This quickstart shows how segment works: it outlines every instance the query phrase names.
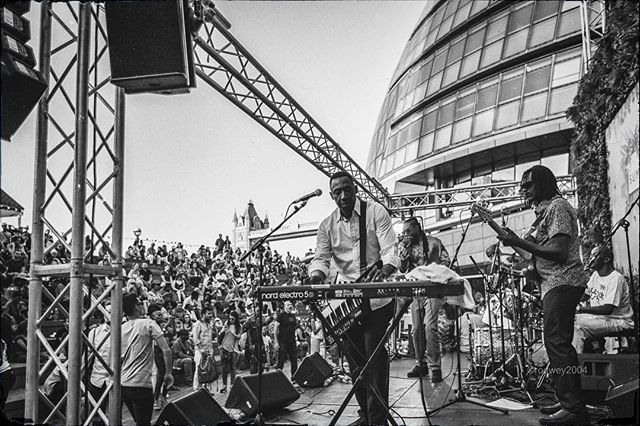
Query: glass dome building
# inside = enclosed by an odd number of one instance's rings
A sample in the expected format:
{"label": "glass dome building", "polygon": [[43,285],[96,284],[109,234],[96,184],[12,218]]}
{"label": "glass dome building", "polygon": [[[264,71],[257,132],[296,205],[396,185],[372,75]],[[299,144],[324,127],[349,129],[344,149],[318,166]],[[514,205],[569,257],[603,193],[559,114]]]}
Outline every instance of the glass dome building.
{"label": "glass dome building", "polygon": [[392,193],[398,193],[518,180],[523,170],[534,164],[546,164],[559,176],[570,172],[569,145],[572,125],[564,116],[574,97],[583,68],[580,9],[578,1],[551,1],[439,0],[427,4],[406,46],[393,76],[379,115],[367,162],[368,172],[379,180]]}

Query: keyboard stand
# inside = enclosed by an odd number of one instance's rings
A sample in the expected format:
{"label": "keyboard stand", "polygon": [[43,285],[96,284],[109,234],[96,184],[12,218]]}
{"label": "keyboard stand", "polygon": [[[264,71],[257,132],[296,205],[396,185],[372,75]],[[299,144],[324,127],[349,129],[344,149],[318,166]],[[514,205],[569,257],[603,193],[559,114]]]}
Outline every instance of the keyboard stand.
{"label": "keyboard stand", "polygon": [[[352,388],[339,409],[329,425],[334,426],[349,402],[355,393],[355,387],[358,382],[362,380],[363,374],[373,358],[379,351],[389,336],[389,328],[381,340],[382,344],[377,346],[374,352],[360,372],[355,381],[353,381]],[[310,307],[323,324],[324,330],[328,332],[338,346],[339,350],[351,361],[349,365],[356,365],[350,353],[344,352],[341,339],[345,338],[349,340],[353,348],[357,349],[347,334],[339,337],[334,334],[329,323],[323,315],[316,303],[310,303]],[[398,424],[389,412],[388,402],[384,400],[380,394],[368,383],[375,396],[385,407],[388,413],[387,417],[389,422],[393,426],[398,426]],[[404,314],[403,312],[394,323],[397,325]],[[365,358],[363,354],[359,353],[360,357]],[[404,309],[408,308],[410,301],[409,302]]]}

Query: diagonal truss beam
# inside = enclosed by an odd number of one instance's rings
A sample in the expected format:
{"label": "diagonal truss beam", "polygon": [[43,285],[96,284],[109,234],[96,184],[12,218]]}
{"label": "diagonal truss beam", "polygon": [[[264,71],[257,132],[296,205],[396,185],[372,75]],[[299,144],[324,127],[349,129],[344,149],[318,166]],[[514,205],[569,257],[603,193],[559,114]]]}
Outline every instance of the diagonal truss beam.
{"label": "diagonal truss beam", "polygon": [[389,195],[385,188],[352,159],[327,133],[235,38],[226,28],[215,20],[204,24],[204,38],[200,36],[195,37],[194,45],[195,67],[197,75],[315,167],[329,177],[335,171],[344,170],[351,174],[366,196],[387,206]]}

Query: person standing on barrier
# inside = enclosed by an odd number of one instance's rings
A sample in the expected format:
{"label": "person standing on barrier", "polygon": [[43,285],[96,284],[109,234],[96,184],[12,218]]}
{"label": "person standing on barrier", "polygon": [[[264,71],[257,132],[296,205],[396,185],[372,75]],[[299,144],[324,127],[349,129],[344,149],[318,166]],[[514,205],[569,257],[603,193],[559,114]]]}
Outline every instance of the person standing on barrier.
{"label": "person standing on barrier", "polygon": [[[383,266],[379,269],[372,269],[364,281],[378,281],[388,278],[396,271],[400,263],[398,256],[397,237],[392,228],[390,215],[383,206],[374,202],[362,202],[356,198],[357,190],[354,179],[347,172],[339,171],[332,175],[329,181],[331,196],[338,208],[319,225],[315,255],[309,266],[310,283],[315,284],[323,282],[329,273],[331,259],[335,262],[338,274],[338,281],[355,281],[371,266],[381,261]],[[394,305],[391,299],[372,299],[363,301],[364,316],[346,333],[347,337],[344,341],[344,350],[350,354],[348,360],[352,377],[356,377],[383,337],[393,315]],[[388,416],[389,372],[389,363],[387,351],[384,347],[372,361],[369,372],[355,389],[355,395],[360,407],[358,424],[385,424]]]}
{"label": "person standing on barrier", "polygon": [[544,320],[543,325],[544,341],[550,363],[549,367],[558,403],[551,406],[541,407],[542,414],[550,414],[540,418],[539,422],[544,425],[567,424],[588,424],[590,419],[581,392],[577,353],[572,344],[576,308],[584,293],[588,279],[583,267],[579,254],[578,225],[576,211],[560,194],[554,174],[545,166],[537,165],[523,172],[520,189],[526,204],[535,207],[536,219],[533,225],[534,235],[523,240],[510,230],[504,227],[505,233],[497,238],[506,246],[514,246],[526,250],[534,256],[535,265],[540,278]]}
{"label": "person standing on barrier", "polygon": [[[413,328],[412,335],[417,364],[414,368],[407,373],[407,377],[411,378],[427,375],[431,369],[431,383],[438,383],[442,381],[440,342],[440,335],[438,329],[438,314],[444,303],[444,298],[431,298],[415,297],[411,304],[411,312]],[[411,217],[403,223],[402,241],[400,247],[400,273],[407,273],[417,266],[425,266],[433,263],[449,265],[449,254],[440,239],[426,236],[416,217]],[[426,336],[424,335],[423,320],[426,327]],[[426,360],[424,343],[426,340]]]}

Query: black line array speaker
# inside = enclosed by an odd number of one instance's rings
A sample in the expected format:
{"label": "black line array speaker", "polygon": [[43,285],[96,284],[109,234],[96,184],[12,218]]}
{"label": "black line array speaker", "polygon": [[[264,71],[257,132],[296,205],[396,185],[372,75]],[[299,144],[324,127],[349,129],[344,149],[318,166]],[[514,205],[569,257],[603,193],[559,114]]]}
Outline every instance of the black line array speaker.
{"label": "black line array speaker", "polygon": [[[274,370],[276,371],[262,373],[262,405],[264,413],[270,413],[288,406],[299,398],[299,394],[281,370]],[[247,416],[252,417],[257,413],[258,405],[258,374],[245,376],[236,378],[225,405],[226,408],[231,408],[240,409]]]}
{"label": "black line array speaker", "polygon": [[193,62],[193,51],[188,0],[165,0],[161,1],[105,1],[108,41],[111,69],[111,81],[114,85],[124,88],[126,93],[156,92],[169,93],[181,93],[188,92],[190,87],[195,87],[195,74]]}
{"label": "black line array speaker", "polygon": [[1,132],[0,137],[8,141],[24,122],[36,105],[45,91],[47,86],[40,72],[35,69],[36,63],[35,53],[28,43],[31,37],[30,22],[24,16],[30,9],[30,1],[16,1],[14,2],[3,2],[0,11],[0,35],[2,48],[0,64],[1,68]]}
{"label": "black line array speaker", "polygon": [[160,414],[156,422],[156,426],[181,425],[216,425],[231,424],[231,419],[225,411],[205,389],[199,389],[168,404]]}
{"label": "black line array speaker", "polygon": [[327,378],[329,378],[333,372],[332,368],[322,356],[316,352],[306,357],[305,357],[293,376],[293,380],[301,386],[307,388],[313,388],[322,386]]}
{"label": "black line array speaker", "polygon": [[604,402],[609,387],[613,384],[637,375],[639,370],[639,358],[638,354],[578,354],[579,365],[581,370],[581,385],[585,401],[590,404],[599,404]]}
{"label": "black line array speaker", "polygon": [[[629,421],[628,424],[638,424],[638,399],[639,377],[637,374],[635,377],[629,378],[622,381],[611,387],[608,391],[605,400],[612,412],[614,418],[622,422]],[[607,423],[611,420],[608,418]]]}

